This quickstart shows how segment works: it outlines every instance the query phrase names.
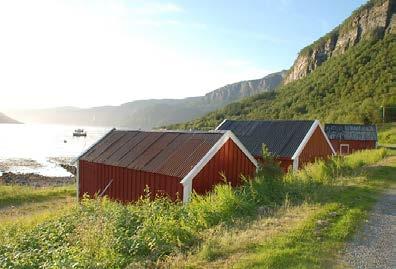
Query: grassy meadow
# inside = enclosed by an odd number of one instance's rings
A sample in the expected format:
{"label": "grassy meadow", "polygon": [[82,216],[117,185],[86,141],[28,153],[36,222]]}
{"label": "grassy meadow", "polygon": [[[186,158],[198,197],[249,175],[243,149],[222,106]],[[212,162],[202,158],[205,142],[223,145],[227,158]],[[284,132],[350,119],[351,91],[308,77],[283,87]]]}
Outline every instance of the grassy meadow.
{"label": "grassy meadow", "polygon": [[69,197],[75,195],[76,191],[75,186],[71,185],[59,187],[47,187],[37,188],[28,186],[10,185],[0,185],[0,209],[6,206],[14,206],[26,203],[35,202],[41,202],[50,200],[55,199]]}
{"label": "grassy meadow", "polygon": [[387,124],[378,125],[378,143],[382,145],[392,145],[396,147],[396,123],[385,123]]}
{"label": "grassy meadow", "polygon": [[358,152],[345,158],[335,157],[326,162],[320,161],[307,167],[299,172],[281,175],[275,167],[262,167],[256,178],[245,182],[241,187],[234,189],[227,184],[219,185],[210,194],[203,196],[195,195],[187,206],[160,198],[153,201],[143,197],[138,203],[123,205],[104,199],[85,199],[78,206],[73,200],[73,191],[71,187],[47,190],[47,197],[42,190],[30,190],[31,197],[21,189],[19,197],[0,200],[0,216],[6,216],[14,198],[17,221],[0,221],[0,268],[158,268],[226,268],[232,266],[236,268],[318,268],[338,266],[337,258],[345,243],[361,224],[382,190],[391,184],[395,184],[396,158],[384,149]]}

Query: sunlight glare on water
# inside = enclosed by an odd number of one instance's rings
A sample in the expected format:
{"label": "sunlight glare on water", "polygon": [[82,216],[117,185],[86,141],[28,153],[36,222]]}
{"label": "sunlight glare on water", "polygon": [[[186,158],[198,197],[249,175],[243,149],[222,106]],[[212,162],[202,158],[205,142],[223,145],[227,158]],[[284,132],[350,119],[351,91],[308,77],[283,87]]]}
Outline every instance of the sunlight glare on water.
{"label": "sunlight glare on water", "polygon": [[[0,162],[15,163],[15,165],[9,165],[9,169],[2,170],[22,173],[28,173],[32,172],[50,176],[65,176],[70,174],[53,162],[51,158],[64,158],[71,159],[76,157],[84,151],[110,130],[110,128],[96,127],[84,127],[87,133],[87,137],[73,137],[73,131],[80,127],[59,125],[23,124],[0,124]],[[17,165],[18,160],[32,160],[40,164],[39,167],[35,167],[23,165]]]}

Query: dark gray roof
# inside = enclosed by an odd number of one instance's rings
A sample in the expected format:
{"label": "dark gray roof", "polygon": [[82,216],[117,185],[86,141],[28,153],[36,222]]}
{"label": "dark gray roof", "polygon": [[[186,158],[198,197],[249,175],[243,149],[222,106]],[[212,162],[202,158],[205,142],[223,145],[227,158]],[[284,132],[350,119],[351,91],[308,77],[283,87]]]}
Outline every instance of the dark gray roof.
{"label": "dark gray roof", "polygon": [[325,131],[327,135],[330,140],[351,140],[372,141],[377,141],[377,130],[375,125],[370,125],[348,124],[325,124]]}
{"label": "dark gray roof", "polygon": [[315,121],[285,121],[281,120],[273,121],[242,121],[226,120],[216,128],[219,130],[231,130],[245,146],[250,151],[253,156],[261,156],[262,152],[262,144],[266,144],[270,152],[276,156],[285,157],[292,157]]}

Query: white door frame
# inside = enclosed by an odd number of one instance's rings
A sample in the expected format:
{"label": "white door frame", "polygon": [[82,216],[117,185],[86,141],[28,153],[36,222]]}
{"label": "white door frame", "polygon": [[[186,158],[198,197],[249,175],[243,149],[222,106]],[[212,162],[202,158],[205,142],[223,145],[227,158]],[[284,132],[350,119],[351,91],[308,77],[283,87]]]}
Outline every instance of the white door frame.
{"label": "white door frame", "polygon": [[350,154],[350,145],[348,144],[340,144],[340,155],[344,155],[342,149],[342,147],[347,147],[347,153],[345,154]]}

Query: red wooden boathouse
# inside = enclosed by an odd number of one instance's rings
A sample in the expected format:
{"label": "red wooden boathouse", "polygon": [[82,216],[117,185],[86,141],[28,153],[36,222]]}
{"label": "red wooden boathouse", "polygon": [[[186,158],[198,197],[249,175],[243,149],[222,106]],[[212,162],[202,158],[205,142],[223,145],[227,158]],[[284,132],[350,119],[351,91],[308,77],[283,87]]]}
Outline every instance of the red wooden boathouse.
{"label": "red wooden boathouse", "polygon": [[320,124],[319,120],[305,121],[276,120],[262,121],[257,120],[247,121],[224,120],[215,130],[231,130],[258,161],[262,158],[262,147],[264,143],[267,146],[269,151],[274,155],[279,162],[282,168],[286,171],[292,167],[295,170],[317,159],[324,159],[336,153]]}
{"label": "red wooden boathouse", "polygon": [[105,137],[100,140],[78,158],[78,194],[80,198],[85,194],[92,196],[96,194],[103,194],[108,196],[112,199],[124,202],[137,201],[145,192],[145,188],[148,188],[152,197],[156,195],[164,195],[169,197],[173,200],[181,199],[186,203],[189,199],[192,191],[202,194],[212,190],[215,184],[223,181],[222,174],[224,174],[232,186],[238,186],[241,182],[241,175],[252,177],[256,171],[257,163],[255,159],[232,132],[228,131],[206,132],[152,131],[130,131],[113,129]]}
{"label": "red wooden boathouse", "polygon": [[342,155],[346,155],[354,152],[355,151],[367,149],[372,149],[376,148],[378,138],[377,137],[377,129],[375,125],[346,124],[325,124],[325,131],[334,148],[338,154]]}

